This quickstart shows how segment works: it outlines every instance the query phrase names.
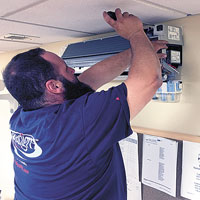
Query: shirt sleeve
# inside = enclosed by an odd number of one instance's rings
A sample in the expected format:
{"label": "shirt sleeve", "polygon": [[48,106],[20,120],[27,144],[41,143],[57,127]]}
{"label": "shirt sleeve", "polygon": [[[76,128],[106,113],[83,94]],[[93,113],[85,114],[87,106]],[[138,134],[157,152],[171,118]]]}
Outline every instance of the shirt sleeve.
{"label": "shirt sleeve", "polygon": [[88,151],[92,152],[96,154],[102,153],[106,151],[119,141],[124,138],[129,136],[132,132],[130,125],[130,116],[129,109],[127,101],[127,90],[126,86],[123,82],[122,84],[116,87],[111,88],[107,91],[103,91],[94,93],[89,95],[85,101],[83,108],[83,123],[85,135],[86,143],[87,141]]}

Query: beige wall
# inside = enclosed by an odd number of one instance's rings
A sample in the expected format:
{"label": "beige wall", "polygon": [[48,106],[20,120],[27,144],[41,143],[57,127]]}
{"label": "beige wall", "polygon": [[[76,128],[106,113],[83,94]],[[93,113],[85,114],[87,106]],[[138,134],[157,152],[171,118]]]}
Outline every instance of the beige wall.
{"label": "beige wall", "polygon": [[[170,131],[189,134],[196,135],[200,136],[200,72],[200,46],[199,48],[200,40],[200,26],[198,26],[200,19],[200,15],[192,16],[177,20],[166,22],[166,24],[181,26],[183,29],[184,42],[183,53],[183,63],[181,75],[181,78],[183,82],[183,92],[179,103],[164,103],[152,101],[131,121],[131,125],[140,127],[151,128],[161,130]],[[113,82],[112,84],[108,84],[103,88],[105,89],[112,85],[117,85],[117,82]]]}
{"label": "beige wall", "polygon": [[[79,42],[87,40],[96,38],[103,37],[115,34],[113,31],[113,33],[105,34],[100,35],[91,37],[79,38],[69,40],[53,43],[47,44],[40,47],[43,48],[47,51],[50,51],[55,53],[60,56],[62,55],[64,51],[68,44],[72,43]],[[19,53],[23,52],[29,49],[24,49],[26,50],[12,51],[14,52],[5,53],[1,53],[0,56],[0,71],[1,73],[5,67],[12,58],[13,57]],[[2,79],[2,74],[0,73],[0,79]]]}
{"label": "beige wall", "polygon": [[[183,27],[184,40],[183,57],[182,75],[183,85],[183,92],[180,103],[165,103],[151,102],[133,121],[134,125],[160,129],[167,130],[171,130],[185,133],[198,134],[200,135],[200,125],[198,128],[198,115],[200,99],[200,89],[199,85],[200,79],[200,50],[199,46],[200,38],[200,26],[197,25],[200,19],[200,15],[196,15],[177,20],[166,22],[169,24]],[[72,40],[49,44],[41,47],[46,49],[46,50],[54,52],[61,56],[67,44],[79,41],[82,41],[89,38],[80,38],[78,39]],[[15,55],[22,51],[17,51],[4,54],[0,54],[0,70],[3,69],[10,59]]]}
{"label": "beige wall", "polygon": [[[200,50],[199,46],[200,40],[199,38],[200,34],[200,26],[198,25],[200,20],[200,15],[189,17],[182,19],[168,22],[168,24],[179,26],[183,27],[184,40],[183,57],[182,75],[183,85],[183,91],[180,103],[163,103],[155,102],[151,101],[135,119],[131,123],[135,126],[139,126],[148,128],[152,128],[196,135],[200,135],[200,115],[199,117],[200,109]],[[71,41],[67,41],[41,46],[49,51],[62,55],[65,46],[69,43],[85,40],[82,38]],[[6,187],[7,194],[4,195],[8,197],[13,195],[13,177],[13,173],[10,168],[5,168],[4,177],[1,176],[0,185],[5,185],[3,181],[5,181],[10,177],[11,182],[6,184],[8,186],[12,188],[10,190]],[[0,71],[2,70],[13,56],[20,52],[20,51],[3,54],[0,54]],[[10,142],[7,137],[1,137],[1,144],[8,146]],[[104,86],[102,89],[106,89],[111,86],[120,84],[120,82],[113,82]],[[6,158],[4,164],[6,167]],[[1,127],[3,122],[1,119]],[[8,160],[8,164],[12,161]],[[5,149],[0,149],[3,151]],[[5,158],[6,153],[4,153]]]}
{"label": "beige wall", "polygon": [[[9,109],[11,108],[9,102],[5,100],[0,100],[0,124],[1,130],[0,151],[0,163],[1,161],[0,170],[0,188],[2,191],[2,200],[9,200],[13,199],[14,193],[14,183],[13,160],[13,156],[10,149],[10,141],[11,137],[9,129],[9,125],[8,123],[11,116]],[[60,56],[62,55],[64,50],[68,43],[72,43],[81,41],[90,39],[88,38],[80,38],[72,40],[54,43],[41,46],[43,48],[48,51],[54,52],[55,53]],[[13,56],[27,50],[23,50],[19,51],[16,51],[3,54],[0,54],[0,80],[2,79],[2,75],[1,72],[7,64],[12,58]],[[108,35],[113,35],[113,33],[109,33],[111,34],[105,34]],[[106,35],[101,35],[102,38]],[[96,38],[97,36],[93,37],[91,38]]]}
{"label": "beige wall", "polygon": [[182,75],[181,78],[183,82],[183,91],[180,103],[166,103],[150,102],[145,108],[132,122],[133,126],[138,126],[158,129],[177,132],[196,135],[200,135],[200,71],[200,50],[199,46],[200,42],[200,26],[198,26],[200,19],[200,15],[192,16],[177,20],[166,22],[172,25],[181,26],[183,29],[184,40],[183,57]]}
{"label": "beige wall", "polygon": [[[132,125],[163,130],[172,131],[196,135],[200,135],[200,119],[199,114],[200,108],[199,104],[200,104],[200,51],[199,45],[200,41],[200,26],[198,26],[200,19],[200,15],[196,15],[177,20],[165,22],[172,25],[181,26],[183,29],[184,40],[183,57],[182,75],[181,77],[183,81],[183,92],[181,96],[181,101],[178,103],[170,103],[150,102],[138,116],[132,121]],[[89,38],[79,38],[79,39],[51,44],[42,46],[44,48],[49,51],[53,51],[59,55],[62,55],[66,44],[85,40]],[[0,54],[0,70],[4,67],[13,55],[19,52],[12,52],[5,54]],[[106,85],[103,89],[105,89],[113,85],[119,84],[119,82],[114,82]],[[108,35],[112,35],[112,33]],[[103,37],[104,35],[100,36]]]}

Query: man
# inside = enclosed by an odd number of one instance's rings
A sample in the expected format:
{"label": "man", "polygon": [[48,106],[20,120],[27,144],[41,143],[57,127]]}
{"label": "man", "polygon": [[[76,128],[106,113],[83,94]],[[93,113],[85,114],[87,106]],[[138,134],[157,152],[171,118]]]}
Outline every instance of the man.
{"label": "man", "polygon": [[[122,14],[120,9],[116,9],[117,22],[110,18],[106,12],[103,13],[104,19],[120,35],[130,41],[131,49],[124,51],[97,64],[81,74],[78,79],[74,75],[74,70],[67,66],[64,61],[54,54],[40,49],[35,49],[15,56],[7,66],[3,74],[5,85],[20,105],[10,120],[10,125],[12,137],[12,149],[14,156],[15,184],[15,200],[117,200],[127,200],[126,187],[126,180],[123,162],[118,142],[132,133],[129,121],[148,103],[156,91],[162,85],[160,64],[155,52],[161,48],[166,48],[166,42],[154,43],[154,48],[144,33],[142,23],[138,18],[126,12]],[[111,88],[107,91],[94,92],[97,88],[110,81],[126,69],[130,65],[129,75],[126,81],[119,86]]]}

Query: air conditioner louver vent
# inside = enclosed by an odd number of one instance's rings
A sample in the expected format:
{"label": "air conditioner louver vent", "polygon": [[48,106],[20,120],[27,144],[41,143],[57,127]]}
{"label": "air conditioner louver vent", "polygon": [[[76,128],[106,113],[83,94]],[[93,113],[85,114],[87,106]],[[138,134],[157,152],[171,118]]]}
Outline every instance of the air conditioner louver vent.
{"label": "air conditioner louver vent", "polygon": [[24,40],[29,38],[24,36],[18,35],[11,35],[9,36],[4,36],[5,39],[18,40]]}
{"label": "air conditioner louver vent", "polygon": [[12,33],[8,33],[8,34],[1,36],[0,37],[1,40],[10,40],[15,41],[13,40],[20,41],[29,41],[37,38],[41,38],[40,37],[27,35],[19,34]]}

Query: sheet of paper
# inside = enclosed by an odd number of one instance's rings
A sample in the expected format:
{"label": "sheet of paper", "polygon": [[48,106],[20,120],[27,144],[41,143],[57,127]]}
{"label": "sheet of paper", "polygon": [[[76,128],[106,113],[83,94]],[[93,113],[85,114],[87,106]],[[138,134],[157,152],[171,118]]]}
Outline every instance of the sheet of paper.
{"label": "sheet of paper", "polygon": [[141,182],[137,181],[132,181],[132,182],[131,186],[130,184],[128,184],[127,193],[127,200],[142,200],[141,186]]}
{"label": "sheet of paper", "polygon": [[178,143],[175,141],[159,137],[144,135],[143,142],[143,146],[142,179],[142,183],[146,185],[154,188],[164,192],[170,195],[175,197],[176,195],[176,179],[177,161]]}
{"label": "sheet of paper", "polygon": [[199,200],[200,198],[200,143],[193,143],[191,142],[183,141],[183,147],[182,173],[181,193],[181,197],[182,196],[189,199],[195,200]]}
{"label": "sheet of paper", "polygon": [[123,158],[126,172],[127,184],[127,199],[129,200],[133,200],[133,199],[137,200],[141,200],[141,182],[139,182],[139,171],[138,152],[138,138],[137,133],[133,132],[133,134],[127,138],[119,142]]}

